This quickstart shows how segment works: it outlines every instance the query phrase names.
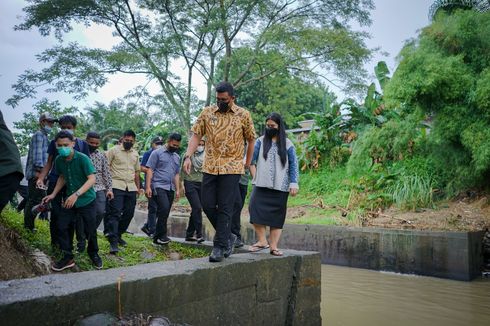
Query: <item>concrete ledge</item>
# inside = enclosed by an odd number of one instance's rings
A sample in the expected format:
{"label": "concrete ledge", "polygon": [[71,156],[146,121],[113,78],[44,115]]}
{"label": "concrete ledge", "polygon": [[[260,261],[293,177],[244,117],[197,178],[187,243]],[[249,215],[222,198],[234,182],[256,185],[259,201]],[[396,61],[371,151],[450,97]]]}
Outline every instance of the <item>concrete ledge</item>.
{"label": "concrete ledge", "polygon": [[[273,257],[267,253],[235,254],[221,263],[209,263],[207,258],[146,264],[125,268],[65,274],[53,274],[35,278],[0,282],[0,319],[3,325],[56,325],[72,322],[84,316],[102,312],[111,312],[118,315],[119,304],[124,313],[147,313],[166,316],[174,322],[196,325],[321,325],[320,311],[321,284],[320,255],[316,253],[288,250],[283,257]],[[118,278],[122,278],[120,293],[117,289]]]}

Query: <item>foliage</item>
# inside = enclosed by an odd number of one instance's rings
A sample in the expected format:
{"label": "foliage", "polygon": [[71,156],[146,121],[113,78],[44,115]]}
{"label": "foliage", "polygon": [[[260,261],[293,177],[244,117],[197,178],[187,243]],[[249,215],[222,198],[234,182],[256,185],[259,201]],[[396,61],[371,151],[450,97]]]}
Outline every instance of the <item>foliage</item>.
{"label": "foliage", "polygon": [[403,120],[390,120],[380,128],[373,126],[369,126],[362,132],[352,148],[352,154],[348,162],[348,168],[351,174],[358,174],[368,170],[372,165],[382,163],[390,163],[408,158],[413,155],[418,147],[421,147],[426,140],[426,132],[424,126],[420,122],[420,115],[415,114],[409,116]]}
{"label": "foliage", "polygon": [[392,194],[393,202],[402,208],[414,210],[419,207],[428,207],[432,205],[433,201],[433,194],[432,181],[430,177],[417,175],[403,175],[387,190]]}
{"label": "foliage", "polygon": [[[139,264],[168,260],[170,252],[177,252],[181,254],[183,259],[188,259],[202,257],[207,255],[207,251],[200,249],[192,248],[173,242],[167,247],[161,248],[156,248],[151,242],[151,240],[145,237],[133,236],[127,235],[125,239],[128,245],[124,250],[120,251],[117,257],[113,255],[108,254],[109,250],[108,242],[102,234],[98,234],[99,255],[103,258],[104,269],[128,266]],[[23,216],[11,209],[4,209],[0,215],[0,223],[9,228],[14,230],[32,247],[40,250],[55,258],[53,259],[61,258],[62,253],[51,248],[49,222],[40,220],[36,221],[37,232],[33,233],[27,230],[23,226]],[[77,265],[81,271],[91,270],[95,269],[86,253],[75,253],[75,260]],[[154,258],[146,258],[141,255],[145,251],[148,255]]]}
{"label": "foliage", "polygon": [[[316,132],[310,132],[305,141],[299,143],[301,148],[299,156],[302,170],[309,169],[316,169],[323,164],[328,163],[331,168],[348,161],[351,151],[351,143],[358,138],[358,134],[371,126],[380,127],[388,121],[392,120],[399,121],[400,115],[394,110],[385,110],[384,104],[383,95],[377,91],[374,82],[368,87],[366,96],[362,105],[350,98],[345,100],[340,103],[336,103],[335,98],[332,94],[326,94],[324,104],[324,111],[319,113],[314,113]],[[380,61],[375,68],[375,73],[382,90],[386,85],[390,81],[389,72],[385,62]],[[365,153],[364,149],[356,153]]]}
{"label": "foliage", "polygon": [[431,129],[426,155],[431,156],[435,166],[439,184],[448,195],[473,187],[483,186],[490,171],[490,134],[489,95],[490,43],[488,37],[490,30],[490,12],[482,13],[469,10],[465,11],[456,10],[450,15],[440,13],[431,25],[423,29],[419,38],[408,44],[400,54],[400,64],[386,88],[385,96],[388,107],[401,106],[412,109],[411,113],[420,110],[429,118]]}
{"label": "foliage", "polygon": [[[74,107],[62,107],[58,101],[50,101],[46,99],[42,99],[33,106],[33,110],[31,112],[23,113],[23,119],[14,123],[14,127],[20,131],[12,133],[22,155],[27,155],[28,150],[32,135],[38,130],[40,129],[39,118],[42,113],[50,113],[53,117],[57,118],[67,114],[78,116],[78,110]],[[53,130],[51,131],[51,135],[55,135],[59,128],[55,125]]]}
{"label": "foliage", "polygon": [[[313,72],[321,68],[327,73],[333,73],[344,81],[347,89],[357,89],[364,77],[363,65],[372,53],[364,44],[367,34],[355,31],[350,27],[353,22],[363,25],[370,24],[369,10],[373,8],[372,0],[336,1],[295,0],[265,1],[254,0],[224,1],[197,1],[191,5],[186,1],[157,1],[153,0],[135,1],[87,0],[77,1],[55,0],[31,0],[25,11],[25,20],[15,29],[26,30],[36,28],[44,35],[55,34],[61,41],[75,24],[108,26],[119,41],[112,49],[88,48],[77,43],[61,44],[45,51],[37,56],[39,61],[48,65],[40,71],[28,70],[19,76],[18,82],[13,86],[16,93],[6,102],[15,107],[22,99],[35,96],[38,88],[47,85],[50,92],[69,92],[76,98],[84,97],[91,91],[96,91],[106,84],[110,75],[121,73],[142,75],[159,85],[162,96],[168,104],[162,107],[175,116],[185,129],[189,130],[194,100],[193,74],[200,74],[207,82],[206,105],[211,103],[212,86],[217,80],[216,71],[217,63],[222,62],[222,79],[231,81],[239,88],[250,82],[263,79],[279,70],[305,70]],[[244,66],[236,59],[235,50],[245,46],[251,50]],[[263,54],[272,52],[281,53],[288,59],[280,62],[275,61],[275,57]],[[179,76],[175,71],[175,65],[181,66],[183,61],[185,77]],[[233,70],[240,72],[231,79]]]}

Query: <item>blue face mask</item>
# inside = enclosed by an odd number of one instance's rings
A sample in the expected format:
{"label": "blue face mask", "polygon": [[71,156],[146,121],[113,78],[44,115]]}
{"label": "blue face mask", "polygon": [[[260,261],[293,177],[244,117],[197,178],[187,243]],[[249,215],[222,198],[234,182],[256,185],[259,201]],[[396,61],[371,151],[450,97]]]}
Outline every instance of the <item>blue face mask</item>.
{"label": "blue face mask", "polygon": [[68,157],[70,155],[71,151],[71,147],[59,147],[57,148],[58,154],[62,157]]}
{"label": "blue face mask", "polygon": [[43,129],[46,133],[51,133],[49,132],[53,129],[52,128],[48,126],[44,126]]}
{"label": "blue face mask", "polygon": [[64,131],[72,135],[74,134],[74,130],[70,129],[62,129],[62,131]]}

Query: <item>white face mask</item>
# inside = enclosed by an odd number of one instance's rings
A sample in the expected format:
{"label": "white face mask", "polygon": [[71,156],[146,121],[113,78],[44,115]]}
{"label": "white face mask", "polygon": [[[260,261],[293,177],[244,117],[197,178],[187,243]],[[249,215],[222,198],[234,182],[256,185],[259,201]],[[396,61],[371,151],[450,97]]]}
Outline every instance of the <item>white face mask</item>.
{"label": "white face mask", "polygon": [[204,146],[198,146],[197,148],[197,152],[199,152],[200,153],[204,151]]}
{"label": "white face mask", "polygon": [[154,148],[156,149],[154,150],[162,148],[164,146],[160,145],[158,145]]}

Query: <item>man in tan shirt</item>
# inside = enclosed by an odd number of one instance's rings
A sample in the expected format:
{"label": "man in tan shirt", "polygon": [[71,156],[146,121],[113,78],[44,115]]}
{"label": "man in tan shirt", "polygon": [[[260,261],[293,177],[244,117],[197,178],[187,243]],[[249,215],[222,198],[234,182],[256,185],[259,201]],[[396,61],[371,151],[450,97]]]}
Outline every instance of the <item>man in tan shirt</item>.
{"label": "man in tan shirt", "polygon": [[140,188],[140,168],[138,152],[132,148],[135,143],[136,135],[131,129],[123,133],[122,144],[115,146],[107,152],[108,163],[110,172],[112,177],[112,183],[114,198],[109,201],[108,222],[108,237],[110,244],[110,253],[116,254],[119,250],[118,245],[125,246],[126,242],[122,238],[122,234],[125,233],[129,225],[134,214],[137,196]]}
{"label": "man in tan shirt", "polygon": [[[192,129],[193,133],[184,159],[184,171],[189,174],[191,165],[190,157],[195,151],[202,137],[206,136],[205,160],[203,165],[202,196],[202,203],[203,209],[216,231],[213,250],[209,258],[210,262],[218,262],[229,256],[232,252],[236,236],[231,233],[231,217],[233,213],[234,203],[240,177],[244,172],[244,168],[250,166],[255,142],[255,132],[250,112],[234,104],[235,96],[233,86],[227,82],[222,82],[216,86],[216,94],[217,104],[203,109]],[[248,142],[245,164],[243,160],[244,155],[245,141]]]}

